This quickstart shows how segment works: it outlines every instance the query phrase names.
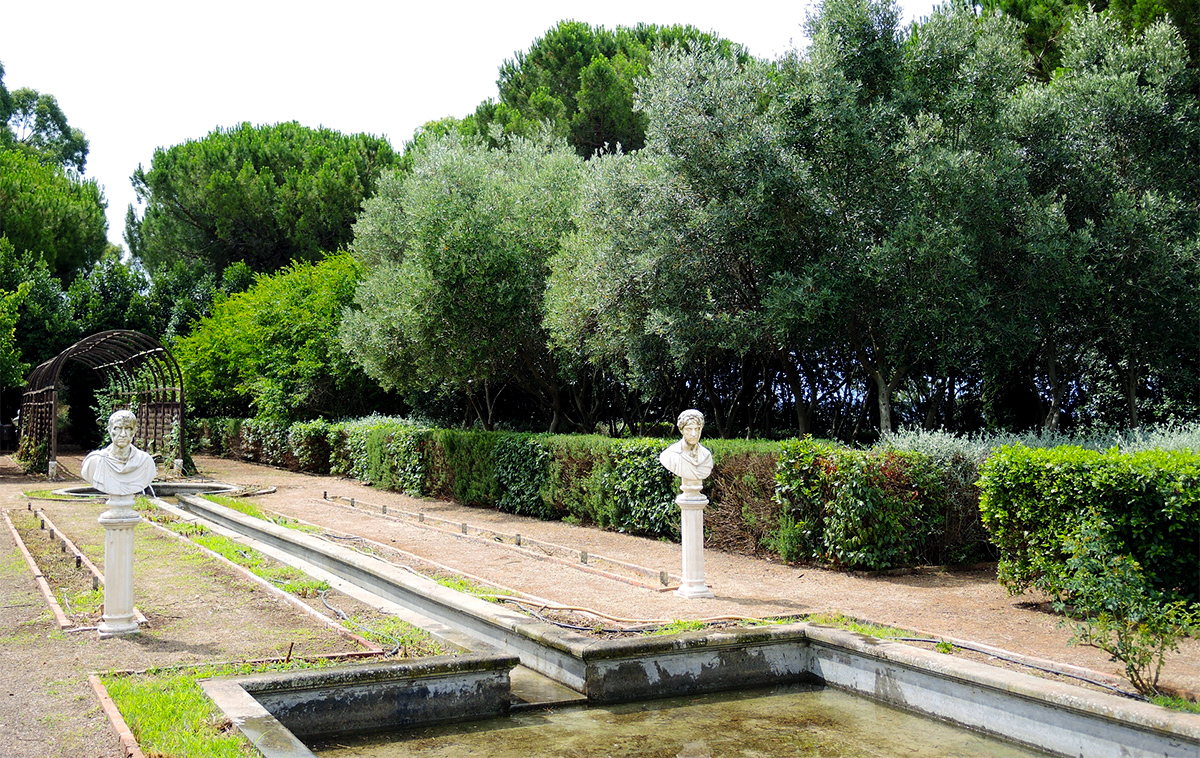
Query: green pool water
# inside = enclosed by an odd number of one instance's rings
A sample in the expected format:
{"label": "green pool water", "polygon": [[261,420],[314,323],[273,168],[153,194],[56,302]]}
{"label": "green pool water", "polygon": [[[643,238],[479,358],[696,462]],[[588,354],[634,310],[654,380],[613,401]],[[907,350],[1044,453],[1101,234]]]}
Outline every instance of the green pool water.
{"label": "green pool water", "polygon": [[332,740],[311,746],[320,758],[655,758],[780,758],[784,756],[819,756],[823,758],[893,757],[930,758],[1013,758],[1045,755],[963,729],[882,705],[832,689],[808,685],[791,686],[606,706],[580,706],[548,711],[531,711],[491,720],[416,729],[384,735]]}

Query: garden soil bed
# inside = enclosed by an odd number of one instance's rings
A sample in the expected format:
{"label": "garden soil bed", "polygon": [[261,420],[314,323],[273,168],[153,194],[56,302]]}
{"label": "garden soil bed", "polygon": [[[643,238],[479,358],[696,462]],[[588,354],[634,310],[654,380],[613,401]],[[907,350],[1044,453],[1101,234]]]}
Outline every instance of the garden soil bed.
{"label": "garden soil bed", "polygon": [[[433,516],[539,540],[677,575],[681,556],[676,544],[381,491],[350,480],[309,475],[199,455],[196,460],[204,475],[224,482],[275,488],[275,492],[249,498],[261,508],[316,524],[336,534],[363,536],[394,549],[393,561],[410,556],[414,570],[454,572],[496,587],[563,605],[588,608],[622,619],[699,619],[721,616],[767,617],[817,613],[841,614],[914,631],[919,635],[972,641],[1030,656],[1119,676],[1122,668],[1098,650],[1069,646],[1070,633],[1037,595],[1011,597],[995,581],[994,566],[894,576],[859,576],[709,550],[706,556],[707,578],[717,597],[711,600],[687,600],[670,593],[615,580],[561,561],[539,560],[498,542],[381,515],[381,506]],[[182,558],[179,543],[148,528],[138,527],[135,602],[152,622],[139,638],[98,641],[94,635],[60,633],[7,533],[0,562],[5,663],[0,674],[0,756],[120,756],[118,745],[85,683],[87,671],[278,655],[293,641],[306,652],[348,650],[352,646],[268,594],[204,560]],[[103,508],[99,504],[38,503],[99,566],[103,558],[103,535],[95,519]],[[1192,639],[1168,657],[1161,681],[1182,691],[1200,692],[1200,640]],[[0,459],[0,507],[25,510],[21,492],[47,486],[17,474],[9,459]],[[78,460],[62,457],[66,471],[78,471]],[[357,508],[327,498],[356,498]]]}

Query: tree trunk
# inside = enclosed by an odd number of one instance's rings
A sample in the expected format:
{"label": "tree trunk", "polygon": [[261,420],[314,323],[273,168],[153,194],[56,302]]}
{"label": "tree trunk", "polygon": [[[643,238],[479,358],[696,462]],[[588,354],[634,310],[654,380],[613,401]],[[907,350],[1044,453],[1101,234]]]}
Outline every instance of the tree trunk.
{"label": "tree trunk", "polygon": [[1128,412],[1129,428],[1137,428],[1140,422],[1138,412],[1137,393],[1138,373],[1136,364],[1130,359],[1126,371],[1116,367],[1121,380],[1123,393],[1125,397]]}
{"label": "tree trunk", "polygon": [[885,377],[882,371],[876,370],[872,372],[878,392],[878,403],[880,415],[880,431],[881,437],[887,437],[893,433],[892,404],[892,398],[895,391],[906,374],[907,370],[905,367],[898,367],[889,380]]}
{"label": "tree trunk", "polygon": [[1052,357],[1047,363],[1048,372],[1047,376],[1050,386],[1051,403],[1043,422],[1043,432],[1056,432],[1059,426],[1059,420],[1062,398],[1065,392],[1065,383],[1059,375],[1057,361]]}

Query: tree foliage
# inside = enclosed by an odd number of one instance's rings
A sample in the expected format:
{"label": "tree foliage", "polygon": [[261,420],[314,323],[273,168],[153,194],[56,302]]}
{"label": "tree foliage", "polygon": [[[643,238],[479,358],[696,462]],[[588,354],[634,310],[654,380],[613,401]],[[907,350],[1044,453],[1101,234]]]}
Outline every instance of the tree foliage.
{"label": "tree foliage", "polygon": [[15,325],[16,343],[22,360],[31,366],[35,366],[56,355],[79,339],[81,335],[68,297],[59,279],[55,277],[42,257],[32,253],[19,254],[6,238],[0,237],[0,290],[11,292],[28,283],[29,292],[17,309],[17,320]]}
{"label": "tree foliage", "polygon": [[243,293],[217,297],[210,315],[199,320],[190,334],[175,341],[174,352],[182,370],[190,403],[198,414],[244,416],[250,412],[262,419],[288,422],[321,417],[332,418],[364,414],[386,400],[371,381],[351,362],[337,341],[337,325],[344,308],[349,305],[362,270],[352,257],[342,252],[317,263],[296,262],[272,275],[259,275],[252,286]]}
{"label": "tree foliage", "polygon": [[394,153],[385,139],[366,135],[344,135],[328,129],[310,129],[293,122],[258,127],[245,123],[229,129],[219,129],[200,139],[156,151],[149,170],[139,167],[131,177],[140,201],[147,205],[140,219],[132,210],[128,215],[125,237],[131,252],[153,270],[180,261],[202,261],[218,274],[233,262],[243,261],[255,272],[272,272],[292,261],[319,261],[324,252],[337,250],[350,243],[352,226],[364,199],[372,195],[380,173],[394,162]]}
{"label": "tree foliage", "polygon": [[6,120],[13,145],[37,157],[42,163],[59,166],[80,174],[84,173],[89,146],[88,141],[82,131],[69,125],[66,117],[54,96],[25,87],[11,93],[12,105]]}
{"label": "tree foliage", "polygon": [[490,408],[497,394],[510,382],[530,393],[559,424],[565,411],[559,364],[547,350],[542,320],[542,303],[548,260],[569,228],[582,161],[562,142],[545,136],[532,140],[512,137],[499,150],[450,134],[432,141],[417,157],[411,173],[387,175],[378,196],[368,201],[356,229],[353,252],[370,269],[342,326],[342,345],[367,372],[387,386],[411,392],[440,384],[468,394],[483,425],[491,426]]}
{"label": "tree foliage", "polygon": [[615,151],[619,145],[625,152],[641,149],[645,140],[646,118],[635,109],[634,96],[638,79],[646,75],[653,51],[679,47],[690,50],[715,49],[726,57],[746,59],[741,47],[691,26],[661,26],[642,24],[612,30],[575,21],[562,21],[499,67],[499,101],[485,101],[463,122],[462,131],[490,139],[493,124],[510,134],[533,136],[548,122],[557,135],[565,137],[580,155],[588,159],[598,151]]}
{"label": "tree foliage", "polygon": [[22,284],[14,291],[0,290],[0,388],[19,385],[23,382],[30,365],[21,361],[21,354],[16,337],[16,325],[19,318],[19,307],[28,296],[31,286],[28,282]]}
{"label": "tree foliage", "polygon": [[19,150],[0,149],[0,236],[5,236],[19,253],[30,252],[40,255],[57,276],[68,279],[89,267],[102,256],[107,247],[105,210],[106,204],[102,191],[94,180],[85,180],[67,173],[60,166],[43,164],[35,157]]}

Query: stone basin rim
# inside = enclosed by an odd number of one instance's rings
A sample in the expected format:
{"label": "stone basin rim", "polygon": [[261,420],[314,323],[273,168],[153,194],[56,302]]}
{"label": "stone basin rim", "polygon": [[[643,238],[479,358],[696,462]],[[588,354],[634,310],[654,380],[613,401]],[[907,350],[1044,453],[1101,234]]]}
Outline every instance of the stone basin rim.
{"label": "stone basin rim", "polygon": [[[242,486],[224,482],[186,482],[166,480],[156,480],[150,483],[150,487],[157,496],[174,496],[180,494],[219,494],[240,491]],[[67,497],[97,497],[106,495],[94,487],[86,484],[52,490],[53,495]]]}

